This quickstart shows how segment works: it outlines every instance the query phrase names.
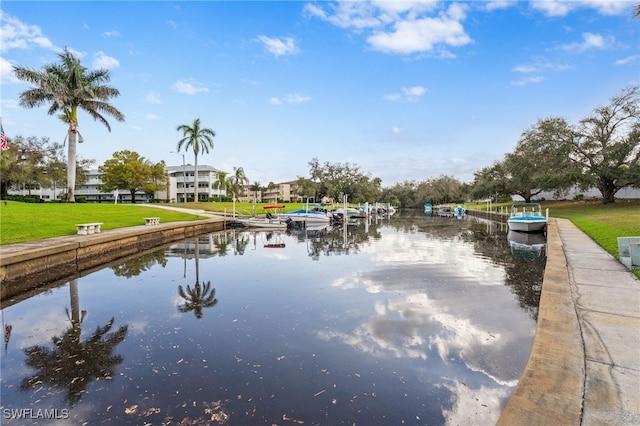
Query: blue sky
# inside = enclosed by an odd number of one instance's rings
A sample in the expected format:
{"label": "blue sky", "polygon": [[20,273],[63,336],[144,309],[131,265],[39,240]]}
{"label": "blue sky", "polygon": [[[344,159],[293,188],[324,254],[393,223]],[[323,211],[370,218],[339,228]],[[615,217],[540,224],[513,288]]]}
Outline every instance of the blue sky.
{"label": "blue sky", "polygon": [[[200,117],[203,126],[215,130],[214,149],[198,161],[228,171],[243,166],[250,181],[263,183],[289,181],[309,174],[308,161],[356,164],[373,177],[381,177],[384,187],[408,180],[420,181],[445,174],[470,183],[475,171],[492,164],[514,148],[521,133],[542,118],[559,115],[575,123],[627,87],[640,81],[640,21],[633,18],[634,1],[409,1],[317,1],[200,1],[40,2],[2,1],[0,77],[2,85],[0,113],[6,135],[49,137],[51,141],[62,142],[67,129],[56,117],[48,116],[45,107],[30,110],[18,106],[19,94],[29,87],[12,76],[12,64],[39,69],[57,59],[56,54],[68,46],[88,68],[108,68],[121,95],[111,101],[127,118],[122,124],[110,118],[111,132],[82,112],[78,121],[86,143],[78,146],[78,155],[102,163],[118,150],[131,149],[154,162],[165,160],[168,165],[182,165],[182,155],[172,154],[181,135],[175,129]],[[186,163],[193,163],[193,155],[187,152]]]}

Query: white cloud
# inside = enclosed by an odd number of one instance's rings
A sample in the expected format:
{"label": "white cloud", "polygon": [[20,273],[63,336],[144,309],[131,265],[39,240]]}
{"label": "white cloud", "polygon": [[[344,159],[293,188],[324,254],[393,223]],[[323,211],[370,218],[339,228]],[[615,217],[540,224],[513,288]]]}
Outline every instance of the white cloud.
{"label": "white cloud", "polygon": [[15,76],[13,72],[13,65],[7,60],[3,57],[0,57],[0,81],[4,84],[8,83],[6,82],[15,83],[20,82]]}
{"label": "white cloud", "polygon": [[93,58],[92,65],[92,69],[112,69],[117,68],[121,65],[118,60],[112,57],[107,56],[104,52],[100,51],[95,53]]}
{"label": "white cloud", "polygon": [[531,84],[540,83],[546,79],[542,76],[536,75],[538,76],[532,76],[524,77],[518,80],[512,81],[509,85],[516,86],[525,86]]}
{"label": "white cloud", "polygon": [[427,89],[421,86],[412,86],[414,87],[406,88],[402,88],[403,93],[408,97],[418,97],[423,95],[426,93]]}
{"label": "white cloud", "polygon": [[299,53],[299,49],[296,45],[296,43],[294,39],[290,37],[278,38],[271,38],[260,34],[257,38],[258,41],[261,42],[267,51],[277,57],[284,55],[293,55]]}
{"label": "white cloud", "polygon": [[628,13],[633,3],[625,0],[576,0],[572,1],[562,0],[546,0],[544,1],[531,1],[530,4],[533,9],[540,11],[547,16],[554,17],[565,16],[571,12],[578,9],[593,9],[603,15],[618,15]]}
{"label": "white cloud", "polygon": [[541,56],[538,56],[533,58],[531,63],[528,64],[518,65],[514,67],[513,71],[524,74],[539,73],[552,71],[555,72],[567,70],[571,68],[571,67],[565,64],[558,63],[554,63],[549,61],[545,58]]}
{"label": "white cloud", "polygon": [[42,33],[40,28],[36,25],[29,25],[10,15],[0,10],[0,21],[2,21],[2,25],[0,28],[0,51],[5,52],[11,49],[29,49],[33,47],[38,47],[48,49],[54,49],[53,43],[46,37]]}
{"label": "white cloud", "polygon": [[114,31],[107,31],[103,32],[103,36],[108,37],[116,37],[120,35],[120,33],[116,30],[112,30]]}
{"label": "white cloud", "polygon": [[572,10],[573,6],[569,2],[556,0],[550,0],[548,1],[531,1],[530,3],[532,8],[540,11],[547,16],[551,17],[560,16],[565,16]]}
{"label": "white cloud", "polygon": [[640,60],[640,55],[634,55],[618,60],[613,63],[616,65],[625,65],[631,63],[638,62],[636,61]]}
{"label": "white cloud", "polygon": [[351,29],[358,32],[365,29],[377,28],[384,24],[383,17],[375,16],[379,11],[375,4],[370,2],[349,1],[346,1],[335,4],[330,4],[327,6],[330,10],[328,12],[316,5],[307,4],[303,10],[310,16],[319,18],[341,28],[347,29]]}
{"label": "white cloud", "polygon": [[484,6],[485,10],[489,11],[508,8],[517,5],[518,1],[512,0],[494,0],[492,1],[487,1]]}
{"label": "white cloud", "polygon": [[290,103],[300,103],[307,102],[311,100],[311,97],[307,96],[303,96],[297,93],[287,95],[284,99],[285,102]]}
{"label": "white cloud", "polygon": [[19,102],[17,100],[11,99],[0,99],[0,104],[2,107],[2,109],[16,109],[20,108]]}
{"label": "white cloud", "polygon": [[603,37],[602,35],[590,33],[587,32],[582,34],[583,40],[580,42],[576,42],[568,44],[562,45],[561,49],[568,52],[581,53],[593,49],[606,49],[612,47],[614,43],[615,39],[612,37]]}
{"label": "white cloud", "polygon": [[146,98],[147,102],[151,104],[161,104],[163,103],[159,95],[153,91],[151,91],[147,94]]}
{"label": "white cloud", "polygon": [[427,92],[427,88],[420,86],[415,86],[407,88],[401,87],[401,92],[384,95],[383,99],[391,101],[401,101],[410,102],[414,101],[419,97],[423,96]]}
{"label": "white cloud", "polygon": [[174,90],[180,93],[188,94],[192,95],[201,92],[205,92],[205,93],[209,92],[209,88],[205,87],[200,83],[190,79],[188,80],[182,80],[178,81],[171,86]]}
{"label": "white cloud", "polygon": [[398,127],[393,127],[391,130],[392,133],[397,134],[402,133],[403,131],[403,129]]}
{"label": "white cloud", "polygon": [[[371,2],[340,2],[338,6],[332,5],[322,8],[317,5],[306,5],[305,10],[308,15],[319,18],[339,27],[352,30],[359,33],[367,30],[366,40],[372,49],[388,53],[405,54],[425,53],[447,46],[459,47],[472,42],[471,38],[467,35],[461,22],[466,16],[466,5],[455,3],[449,4],[447,9],[431,17],[438,3],[434,1],[392,2],[383,1]],[[450,53],[444,57],[451,57]]]}
{"label": "white cloud", "polygon": [[287,95],[281,99],[277,97],[273,97],[269,99],[269,103],[273,105],[280,105],[283,103],[287,103],[291,104],[302,103],[310,101],[312,97],[301,95],[297,93]]}
{"label": "white cloud", "polygon": [[145,118],[149,120],[158,120],[160,117],[155,114],[149,113],[145,115]]}

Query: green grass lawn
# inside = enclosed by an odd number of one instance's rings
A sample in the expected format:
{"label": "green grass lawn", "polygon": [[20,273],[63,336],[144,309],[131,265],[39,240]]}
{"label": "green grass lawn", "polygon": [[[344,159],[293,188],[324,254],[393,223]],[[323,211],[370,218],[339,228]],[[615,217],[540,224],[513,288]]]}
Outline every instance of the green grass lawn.
{"label": "green grass lawn", "polygon": [[[268,211],[263,208],[264,206],[273,205],[285,206],[280,212],[286,212],[303,208],[304,207],[304,203],[256,203],[254,208],[254,203],[243,203],[235,202],[235,211],[237,214],[250,215],[256,214],[257,215],[264,214]],[[185,208],[200,209],[211,212],[232,214],[234,210],[234,202],[190,202],[188,203],[172,203],[171,206]]]}
{"label": "green grass lawn", "polygon": [[189,214],[151,207],[127,204],[104,204],[28,203],[7,201],[6,205],[3,200],[0,204],[0,245],[31,241],[54,237],[77,234],[76,224],[84,223],[101,222],[103,230],[140,225],[144,225],[144,217],[159,217],[161,222],[186,221],[199,219],[200,217]]}
{"label": "green grass lawn", "polygon": [[627,201],[619,200],[612,204],[604,205],[594,202],[587,201],[575,202],[546,202],[542,204],[544,208],[548,207],[552,217],[565,218],[569,219],[579,228],[614,256],[618,259],[617,237],[626,236],[640,236],[640,200]]}

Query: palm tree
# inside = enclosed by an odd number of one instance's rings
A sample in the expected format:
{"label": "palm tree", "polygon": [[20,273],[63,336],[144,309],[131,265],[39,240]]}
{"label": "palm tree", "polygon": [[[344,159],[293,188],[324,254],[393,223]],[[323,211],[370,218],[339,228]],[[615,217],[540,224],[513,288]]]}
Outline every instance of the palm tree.
{"label": "palm tree", "polygon": [[234,168],[234,174],[228,178],[229,183],[228,187],[232,194],[233,200],[233,215],[235,218],[235,204],[237,200],[239,194],[243,192],[244,185],[249,183],[249,180],[246,176],[243,167]]}
{"label": "palm tree", "polygon": [[[213,149],[213,137],[215,137],[215,132],[208,128],[201,128],[200,118],[196,118],[191,126],[185,124],[177,126],[176,130],[183,133],[183,138],[178,142],[177,151],[180,152],[184,145],[185,152],[190,148],[193,150],[194,156],[194,176],[194,201],[198,202],[198,155],[201,153],[209,153],[209,149]],[[186,190],[186,181],[185,183],[185,192]]]}
{"label": "palm tree", "polygon": [[[227,177],[228,173],[223,171],[218,171],[217,174],[217,180],[213,185],[213,189],[228,191],[229,183]],[[218,201],[220,201],[221,197],[220,192],[218,192]]]}
{"label": "palm tree", "polygon": [[244,185],[249,183],[249,179],[246,177],[243,167],[237,167],[239,168],[234,167],[234,174],[227,179],[230,181],[229,188],[235,201],[240,194],[244,192]]}
{"label": "palm tree", "polygon": [[[48,111],[49,116],[60,112],[59,117],[68,127],[67,190],[68,202],[75,202],[76,166],[76,145],[78,134],[78,109],[84,110],[95,120],[103,123],[110,132],[111,128],[103,114],[109,115],[119,121],[124,121],[124,115],[117,109],[107,102],[111,98],[119,96],[119,91],[113,87],[103,84],[111,80],[110,73],[108,69],[90,70],[81,65],[80,61],[67,48],[58,55],[61,62],[48,65],[41,71],[23,67],[13,66],[15,75],[18,79],[31,83],[34,87],[23,92],[20,96],[20,105],[29,108],[37,107],[43,104],[50,104]],[[80,134],[80,142],[84,141]]]}
{"label": "palm tree", "polygon": [[261,191],[262,191],[262,187],[260,183],[256,181],[251,185],[249,189],[253,192],[254,199],[253,202],[253,213],[255,216],[256,212],[257,194],[257,193]]}

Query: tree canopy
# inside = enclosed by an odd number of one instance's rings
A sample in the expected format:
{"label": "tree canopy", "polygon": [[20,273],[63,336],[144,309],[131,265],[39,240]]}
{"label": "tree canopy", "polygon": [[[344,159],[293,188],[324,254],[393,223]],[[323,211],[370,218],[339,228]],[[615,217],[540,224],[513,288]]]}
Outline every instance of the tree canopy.
{"label": "tree canopy", "polygon": [[98,187],[101,192],[111,192],[115,190],[121,190],[128,191],[131,196],[132,203],[135,203],[135,193],[139,191],[145,191],[145,193],[154,192],[158,190],[164,189],[166,185],[163,162],[153,164],[135,152],[127,150],[114,152],[113,158],[106,160],[104,164],[98,167],[101,174],[100,178],[102,182]]}
{"label": "tree canopy", "polygon": [[[19,135],[14,138],[8,138],[8,150],[2,152],[0,158],[0,195],[5,197],[10,189],[24,189],[30,191],[39,187],[49,187],[54,189],[54,200],[56,197],[56,188],[61,190],[65,187],[66,179],[66,167],[62,144],[52,143],[46,137],[39,138],[34,136],[24,137]],[[79,182],[86,182],[86,174],[83,170],[88,168],[93,161],[79,158],[77,162],[77,177]]]}
{"label": "tree canopy", "polygon": [[571,141],[571,161],[579,167],[583,175],[581,182],[582,188],[597,187],[603,196],[603,204],[614,202],[616,193],[621,189],[627,186],[640,187],[639,171],[640,165],[640,94],[638,86],[631,86],[611,98],[609,104],[598,107],[594,110],[593,114],[581,120],[577,125],[572,128],[573,134]]}
{"label": "tree canopy", "polygon": [[314,158],[308,163],[310,167],[310,178],[298,178],[298,195],[313,198],[317,201],[321,200],[325,196],[334,200],[341,200],[343,195],[347,195],[350,202],[363,202],[376,200],[380,197],[381,191],[381,180],[378,178],[372,178],[367,174],[362,171],[360,167],[354,164],[346,163],[332,163],[326,162],[321,166],[318,159]]}
{"label": "tree canopy", "polygon": [[501,165],[501,169],[504,180],[503,191],[510,195],[519,195],[529,203],[534,196],[546,191],[553,191],[559,193],[573,185],[580,176],[580,171],[570,160],[570,146],[567,142],[571,140],[571,132],[568,124],[563,118],[549,118],[543,120],[539,120],[535,125],[523,132],[514,150],[506,155]]}

